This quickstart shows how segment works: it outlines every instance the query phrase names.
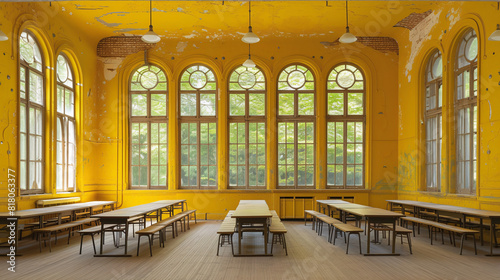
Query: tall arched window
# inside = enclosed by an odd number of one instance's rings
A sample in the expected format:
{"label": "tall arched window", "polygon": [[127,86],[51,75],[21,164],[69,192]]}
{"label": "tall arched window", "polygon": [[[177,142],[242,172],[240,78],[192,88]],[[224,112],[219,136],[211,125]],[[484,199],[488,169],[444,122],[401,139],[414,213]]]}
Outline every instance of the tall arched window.
{"label": "tall arched window", "polygon": [[19,183],[22,194],[37,193],[43,193],[44,168],[43,167],[44,154],[43,149],[44,145],[45,129],[44,121],[45,111],[45,81],[44,64],[38,43],[34,36],[31,32],[26,30],[21,33],[19,40],[19,46],[20,62],[19,71],[20,83],[19,87],[20,91],[20,138],[19,142],[20,160],[20,168]]}
{"label": "tall arched window", "polygon": [[425,168],[426,180],[426,187],[427,191],[440,191],[441,165],[442,130],[442,60],[440,51],[436,50],[428,60],[425,75],[425,112],[424,116],[425,122],[425,139],[426,146],[425,150],[426,158]]}
{"label": "tall arched window", "polygon": [[477,172],[476,168],[477,132],[477,94],[478,76],[477,70],[478,48],[478,40],[475,31],[471,29],[465,33],[459,43],[455,65],[455,78],[456,82],[455,89],[455,106],[456,126],[455,130],[456,138],[456,193],[476,194],[476,177]]}
{"label": "tall arched window", "polygon": [[168,92],[167,79],[165,73],[159,68],[153,65],[147,65],[141,67],[133,73],[130,83],[130,126],[129,130],[130,138],[130,186],[133,188],[167,188],[167,167],[168,153],[167,149],[168,129]]}
{"label": "tall arched window", "polygon": [[57,125],[56,174],[56,187],[57,191],[74,191],[75,187],[75,172],[76,154],[75,105],[74,82],[73,73],[66,57],[61,53],[57,59],[56,71],[57,75]]}
{"label": "tall arched window", "polygon": [[330,72],[327,82],[327,168],[327,188],[364,188],[364,176],[365,164],[364,160],[365,142],[365,123],[366,119],[365,98],[366,93],[365,86],[365,81],[362,71],[355,66],[350,64],[342,64],[337,66]]}
{"label": "tall arched window", "polygon": [[246,189],[265,188],[266,180],[266,83],[265,78],[261,70],[257,68],[249,68],[242,66],[235,69],[230,76],[229,85],[229,188],[240,189]]}
{"label": "tall arched window", "polygon": [[217,97],[216,99],[217,87],[216,78],[212,70],[205,66],[201,65],[194,65],[189,67],[182,73],[180,81],[180,96],[179,101],[180,115],[179,119],[180,125],[180,163],[181,167],[180,174],[180,188],[186,189],[205,188],[216,188],[217,184]]}
{"label": "tall arched window", "polygon": [[310,69],[301,65],[295,64],[286,67],[280,74],[278,80],[278,173],[278,188],[314,188],[315,178],[314,179],[315,167],[315,84],[314,77]]}

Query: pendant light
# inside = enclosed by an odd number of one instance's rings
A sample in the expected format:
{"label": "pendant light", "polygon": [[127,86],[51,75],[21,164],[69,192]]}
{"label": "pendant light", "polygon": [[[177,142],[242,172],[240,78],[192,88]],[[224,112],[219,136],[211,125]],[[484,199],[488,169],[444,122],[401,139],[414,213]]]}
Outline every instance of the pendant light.
{"label": "pendant light", "polygon": [[249,53],[248,58],[242,65],[248,68],[254,68],[256,66],[255,62],[251,59],[250,44],[248,44],[249,49]]}
{"label": "pendant light", "polygon": [[349,30],[348,17],[348,1],[346,0],[346,33],[343,34],[339,39],[340,42],[343,43],[352,43],[358,40],[357,39]]}
{"label": "pendant light", "polygon": [[249,1],[249,31],[243,36],[242,40],[244,43],[251,44],[256,43],[260,41],[260,39],[256,34],[252,32],[251,19],[251,1]]}
{"label": "pendant light", "polygon": [[149,31],[141,37],[142,41],[146,42],[147,43],[155,43],[159,42],[161,38],[153,31],[152,18],[152,0],[150,0],[150,20]]}
{"label": "pendant light", "polygon": [[[497,24],[497,29],[489,36],[488,40],[493,41],[500,41],[500,24]],[[497,11],[500,10],[500,2],[498,2],[497,5]]]}

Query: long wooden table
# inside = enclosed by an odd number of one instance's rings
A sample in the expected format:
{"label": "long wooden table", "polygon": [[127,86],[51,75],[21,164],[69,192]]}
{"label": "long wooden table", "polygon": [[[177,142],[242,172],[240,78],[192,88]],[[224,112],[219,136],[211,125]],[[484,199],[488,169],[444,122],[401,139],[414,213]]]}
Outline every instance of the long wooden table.
{"label": "long wooden table", "polygon": [[128,244],[128,232],[129,224],[128,220],[133,217],[142,216],[144,217],[144,227],[146,227],[146,218],[147,214],[155,211],[157,212],[157,216],[161,218],[159,211],[164,208],[169,208],[179,204],[183,212],[185,200],[161,200],[155,202],[121,209],[91,216],[92,217],[99,218],[101,223],[101,237],[105,231],[106,224],[112,224],[125,225],[124,231],[125,233],[125,237],[124,254],[103,254],[103,250],[104,238],[101,238],[100,249],[100,253],[93,256],[98,257],[131,257],[127,254]]}
{"label": "long wooden table", "polygon": [[272,256],[272,254],[268,254],[267,246],[268,224],[268,219],[273,216],[264,200],[241,200],[237,208],[234,212],[231,217],[236,219],[236,223],[238,227],[238,239],[239,241],[238,254],[234,256],[249,256],[247,255],[241,255],[241,243],[242,239],[243,225],[247,224],[262,224],[264,233],[264,247],[265,255],[251,255],[254,256]]}
{"label": "long wooden table", "polygon": [[347,202],[340,200],[318,200],[318,208],[320,204],[322,204],[328,207],[328,215],[330,215],[330,209],[333,208],[337,209],[340,213],[341,219],[345,222],[346,213],[354,215],[358,221],[364,217],[367,221],[367,251],[365,256],[376,256],[387,255],[398,256],[401,254],[396,254],[395,249],[396,234],[392,234],[392,253],[388,254],[374,254],[370,253],[370,247],[371,243],[370,236],[370,230],[371,224],[379,224],[388,223],[392,224],[393,232],[395,232],[396,226],[396,222],[400,217],[404,216],[403,214],[369,206]]}
{"label": "long wooden table", "polygon": [[414,212],[416,216],[419,216],[420,211],[424,209],[428,209],[436,211],[436,216],[445,215],[460,218],[463,227],[466,227],[467,217],[479,218],[480,222],[480,237],[481,245],[484,245],[483,223],[483,219],[488,219],[491,221],[490,230],[490,253],[486,256],[500,256],[500,254],[493,254],[493,249],[496,238],[496,229],[495,231],[496,224],[500,224],[500,212],[465,207],[439,204],[434,203],[408,200],[386,200],[390,205],[390,209],[393,210],[395,205],[400,205],[403,215],[405,210],[403,206],[409,206],[414,208]]}
{"label": "long wooden table", "polygon": [[49,215],[58,215],[58,224],[62,223],[61,222],[61,216],[69,214],[74,218],[76,211],[78,211],[86,209],[90,209],[90,213],[92,214],[95,207],[102,207],[111,206],[111,210],[114,208],[115,201],[93,201],[89,202],[69,204],[42,208],[37,208],[22,210],[14,211],[13,215],[9,212],[4,212],[0,213],[0,224],[7,224],[14,223],[15,233],[16,233],[15,238],[15,251],[17,255],[17,246],[19,238],[19,220],[24,219],[31,219],[38,218],[39,222],[39,227],[43,229],[43,217]]}

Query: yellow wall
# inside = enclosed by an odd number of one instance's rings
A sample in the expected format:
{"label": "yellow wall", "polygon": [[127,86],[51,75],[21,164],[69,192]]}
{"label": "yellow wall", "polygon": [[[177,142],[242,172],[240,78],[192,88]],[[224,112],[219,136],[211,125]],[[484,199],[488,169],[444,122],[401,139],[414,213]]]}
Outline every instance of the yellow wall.
{"label": "yellow wall", "polygon": [[[18,37],[23,30],[28,29],[35,33],[40,43],[46,66],[52,67],[43,69],[47,78],[45,84],[45,92],[55,92],[55,62],[59,53],[64,52],[74,66],[73,70],[77,82],[83,85],[75,88],[76,99],[80,101],[76,103],[77,140],[79,147],[85,147],[78,150],[77,181],[79,192],[74,193],[56,194],[55,185],[55,142],[49,141],[55,134],[49,134],[50,130],[55,130],[55,96],[46,95],[46,135],[44,151],[46,170],[44,180],[46,194],[38,195],[18,196],[18,209],[33,208],[36,200],[57,197],[81,196],[83,201],[98,198],[92,193],[86,192],[86,181],[87,167],[85,161],[87,150],[93,145],[82,141],[88,133],[92,130],[90,112],[95,111],[90,105],[95,103],[96,95],[94,88],[96,67],[96,42],[82,32],[76,32],[72,24],[60,20],[60,10],[43,3],[0,3],[0,28],[9,36],[9,40],[0,42],[0,125],[2,132],[0,136],[0,211],[7,211],[7,173],[9,168],[18,171],[18,114],[19,82],[18,67],[19,63],[18,48]],[[93,92],[89,97],[87,93],[91,88]]]}
{"label": "yellow wall", "polygon": [[[191,208],[198,208],[199,212],[220,213],[235,207],[240,199],[266,199],[271,207],[276,209],[280,196],[313,196],[317,199],[324,199],[330,196],[355,196],[357,202],[385,208],[385,199],[395,198],[414,199],[484,208],[495,208],[499,197],[497,157],[495,150],[496,137],[500,128],[495,122],[499,117],[494,93],[498,88],[499,43],[485,41],[499,20],[490,11],[497,7],[492,3],[439,2],[438,6],[424,2],[422,10],[432,6],[439,16],[429,24],[430,38],[424,29],[409,30],[381,25],[392,32],[400,47],[400,55],[380,52],[357,43],[347,46],[323,46],[320,41],[332,41],[332,35],[322,34],[313,36],[264,34],[264,39],[252,47],[253,58],[265,73],[268,83],[268,127],[272,128],[276,120],[275,111],[276,101],[275,88],[278,72],[288,63],[299,62],[307,64],[316,75],[318,98],[323,98],[317,104],[316,191],[288,191],[276,190],[276,130],[268,130],[268,178],[267,191],[239,191],[227,190],[226,166],[227,154],[225,147],[227,132],[225,78],[231,70],[245,60],[247,48],[237,36],[218,39],[216,35],[181,39],[187,45],[179,50],[177,40],[165,38],[150,51],[150,61],[157,64],[169,75],[169,190],[128,190],[127,80],[132,70],[143,62],[143,54],[139,53],[123,59],[97,58],[96,46],[99,39],[85,32],[86,24],[68,20],[68,14],[60,18],[61,8],[56,2],[52,7],[44,3],[0,3],[0,28],[11,35],[8,41],[0,43],[0,107],[1,142],[0,202],[6,201],[6,168],[17,168],[18,55],[16,38],[24,27],[33,25],[45,42],[45,51],[53,66],[58,53],[63,46],[72,51],[81,73],[83,86],[80,90],[78,125],[78,154],[77,193],[55,194],[55,164],[46,162],[46,195],[19,197],[19,209],[34,207],[34,201],[43,198],[66,196],[82,196],[83,200],[117,200],[120,206],[129,206],[159,199],[186,198]],[[455,37],[467,25],[474,26],[480,39],[480,93],[479,172],[478,197],[459,196],[446,193],[432,194],[421,192],[421,132],[419,111],[422,74],[422,63],[433,48],[438,47],[446,58],[449,54]],[[196,192],[177,190],[178,180],[177,121],[176,117],[177,87],[176,82],[182,69],[192,63],[204,63],[211,66],[217,74],[220,91],[219,116],[219,164],[218,190]],[[367,119],[366,190],[326,190],[326,139],[324,129],[326,123],[325,80],[330,69],[340,62],[351,62],[360,65],[367,77]],[[445,150],[443,173],[451,177],[449,157],[450,150]],[[55,154],[53,144],[46,140],[46,158],[53,158]],[[479,16],[466,13],[474,10]],[[55,80],[48,84],[49,89],[55,84]],[[443,179],[443,185],[448,184],[449,179]],[[3,202],[0,211],[5,211]],[[452,88],[445,84],[445,90]]]}
{"label": "yellow wall", "polygon": [[[499,17],[497,3],[480,2],[444,3],[430,15],[428,24],[419,25],[414,30],[401,33],[397,39],[401,46],[406,46],[400,57],[399,86],[398,163],[398,198],[408,199],[494,210],[500,210],[500,195],[498,155],[495,147],[499,146],[500,140],[497,136],[500,129],[499,121],[500,101],[500,74],[498,67],[500,63],[500,42],[488,41],[489,35],[495,30]],[[478,110],[479,114],[478,141],[478,179],[476,195],[462,195],[454,194],[455,176],[453,157],[455,153],[454,149],[450,144],[454,142],[453,117],[454,66],[456,43],[463,31],[470,27],[475,30],[479,40],[478,70],[479,76]],[[425,163],[424,153],[425,146],[422,138],[425,128],[421,123],[423,117],[422,113],[425,106],[422,96],[426,62],[432,51],[437,48],[441,51],[443,59],[443,135],[441,192],[425,192],[425,180],[423,167]]]}

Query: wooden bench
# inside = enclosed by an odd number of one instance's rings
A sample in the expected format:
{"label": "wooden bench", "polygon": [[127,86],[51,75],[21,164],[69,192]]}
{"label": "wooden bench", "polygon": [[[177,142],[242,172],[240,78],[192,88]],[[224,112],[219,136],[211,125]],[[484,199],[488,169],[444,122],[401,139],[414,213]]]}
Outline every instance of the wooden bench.
{"label": "wooden bench", "polygon": [[[97,225],[99,226],[96,226],[77,231],[80,235],[81,237],[80,250],[79,254],[83,253],[82,252],[83,237],[86,235],[90,235],[92,237],[92,241],[94,250],[94,254],[97,254],[94,240],[94,236],[95,234],[99,234],[101,231],[101,225]],[[112,228],[116,226],[116,224],[108,224],[103,228],[108,229]],[[104,235],[100,237],[104,239]],[[113,234],[113,239],[115,238]]]}
{"label": "wooden bench", "polygon": [[287,250],[285,234],[287,233],[287,231],[285,227],[281,221],[278,216],[273,216],[271,222],[271,224],[269,228],[269,232],[272,233],[271,252],[270,250],[271,255],[273,251],[273,245],[279,243],[283,244],[282,245],[285,250],[286,255],[288,255]]}
{"label": "wooden bench", "polygon": [[[338,231],[344,232],[344,241],[347,243],[346,254],[348,254],[350,235],[354,234],[358,235],[360,254],[362,254],[362,250],[360,236],[360,232],[363,232],[364,230],[358,227],[354,226],[350,224],[340,223],[332,223],[333,230],[330,230],[330,235],[329,240],[331,243],[332,237],[331,235],[333,235],[333,245],[335,245],[335,241],[337,234]],[[347,234],[347,241],[346,238],[346,232]]]}
{"label": "wooden bench", "polygon": [[342,221],[336,219],[325,215],[324,214],[320,214],[320,215],[316,217],[317,221],[317,225],[316,228],[319,236],[320,235],[321,237],[322,233],[323,225],[325,223],[327,224],[329,228],[329,233],[331,229],[331,227],[333,224],[342,223]]}
{"label": "wooden bench", "polygon": [[[413,231],[411,230],[397,225],[395,233],[392,234],[396,234],[396,238],[399,234],[401,237],[401,244],[403,244],[403,237],[404,235],[407,239],[409,246],[409,250],[411,255],[412,253],[411,235]],[[391,225],[387,225],[388,228],[390,233],[392,230],[392,223]],[[388,240],[388,245],[390,245],[390,239],[391,241],[390,234],[389,233]]]}
{"label": "wooden bench", "polygon": [[[140,238],[143,236],[147,236],[149,241],[150,255],[152,257],[152,246],[154,238],[154,234],[159,233],[160,243],[160,247],[163,246],[164,248],[164,242],[166,238],[165,230],[167,226],[172,226],[172,236],[174,239],[177,234],[178,236],[177,222],[181,222],[181,231],[184,222],[184,230],[186,230],[186,224],[185,219],[188,218],[192,214],[196,212],[196,210],[187,210],[153,224],[141,230],[134,232],[138,235],[137,256],[139,255],[140,247]],[[188,220],[187,230],[190,229]],[[196,217],[195,220],[196,223]]]}
{"label": "wooden bench", "polygon": [[229,212],[223,221],[217,232],[218,236],[217,256],[219,255],[219,251],[220,247],[222,247],[224,243],[226,238],[227,238],[228,245],[229,244],[231,244],[232,252],[233,257],[234,255],[233,239],[232,238],[235,231],[236,221],[235,219],[231,218],[232,214],[235,211],[229,211]]}
{"label": "wooden bench", "polygon": [[43,234],[48,233],[48,238],[43,241],[49,240],[49,250],[51,253],[51,235],[54,231],[55,235],[55,244],[57,244],[57,232],[60,231],[68,230],[68,245],[72,230],[76,227],[81,227],[85,224],[89,224],[93,222],[96,222],[100,219],[96,218],[87,218],[83,219],[77,220],[71,222],[55,225],[42,228],[34,229],[33,232],[38,234],[40,252],[42,251],[42,247],[41,243]]}
{"label": "wooden bench", "polygon": [[321,215],[325,215],[321,213],[313,210],[305,210],[304,213],[304,221],[306,226],[307,224],[307,215],[309,215],[311,216],[312,224],[312,228],[314,231],[315,227],[315,224],[317,220],[316,218]]}
{"label": "wooden bench", "polygon": [[[408,222],[412,222],[413,228],[413,234],[415,231],[414,224],[420,224],[427,225],[429,228],[431,241],[431,245],[433,245],[433,236],[434,228],[441,230],[442,236],[442,242],[444,245],[444,240],[443,231],[448,231],[450,234],[450,243],[452,234],[450,233],[455,233],[462,237],[461,238],[460,255],[462,255],[463,247],[464,240],[466,235],[472,235],[473,240],[474,244],[474,251],[477,256],[477,251],[475,234],[480,232],[479,231],[470,229],[463,228],[456,226],[439,223],[440,222],[431,221],[414,217],[402,217],[401,220]],[[453,244],[455,247],[455,235],[453,234]]]}

